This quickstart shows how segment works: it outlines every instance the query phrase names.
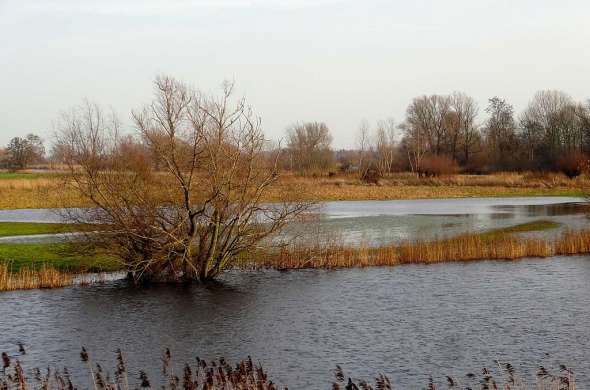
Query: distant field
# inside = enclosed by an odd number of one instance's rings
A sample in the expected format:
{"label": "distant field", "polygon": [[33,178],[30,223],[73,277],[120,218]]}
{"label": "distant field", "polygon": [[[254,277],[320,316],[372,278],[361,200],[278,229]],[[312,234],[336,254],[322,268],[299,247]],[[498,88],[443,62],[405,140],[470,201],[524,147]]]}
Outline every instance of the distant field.
{"label": "distant field", "polygon": [[[339,174],[329,178],[327,174],[321,174],[314,176],[300,176],[288,173],[281,176],[277,185],[267,193],[264,200],[270,202],[283,200],[284,194],[300,194],[304,200],[320,201],[351,200],[427,199],[434,198],[491,197],[548,196],[584,196],[590,185],[590,179],[584,176],[571,180],[560,174],[516,173],[502,173],[490,175],[454,175],[432,178],[419,178],[409,173],[392,174],[380,180],[379,184],[368,184],[361,182],[355,174]],[[14,173],[0,172],[0,209],[73,207],[90,205],[75,193],[66,189],[59,173],[48,172]]]}

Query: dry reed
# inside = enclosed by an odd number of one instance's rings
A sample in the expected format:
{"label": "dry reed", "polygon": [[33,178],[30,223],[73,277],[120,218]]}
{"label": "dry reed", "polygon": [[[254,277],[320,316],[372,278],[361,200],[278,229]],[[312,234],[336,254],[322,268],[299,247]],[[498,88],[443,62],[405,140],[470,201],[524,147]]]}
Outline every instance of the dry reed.
{"label": "dry reed", "polygon": [[[555,239],[526,238],[504,234],[491,236],[468,234],[446,239],[418,242],[404,242],[395,245],[370,248],[364,245],[357,247],[340,245],[334,242],[319,244],[312,246],[283,247],[279,250],[264,249],[255,253],[245,254],[237,263],[236,267],[244,269],[277,269],[282,270],[352,268],[376,266],[392,266],[415,263],[426,264],[449,262],[462,262],[484,260],[512,260],[533,257],[543,258],[559,255],[578,255],[590,253],[590,230],[567,231]],[[86,279],[82,278],[76,282],[75,275],[58,271],[45,265],[37,269],[22,268],[16,272],[11,272],[8,265],[0,263],[0,291],[8,291],[21,289],[54,288],[68,286],[76,283],[83,285],[104,281],[100,278]]]}
{"label": "dry reed", "polygon": [[532,257],[548,257],[558,255],[573,255],[590,253],[590,229],[579,231],[567,231],[554,240],[546,240],[538,238],[527,238],[502,234],[490,237],[484,235],[468,234],[452,238],[420,242],[403,242],[395,245],[369,248],[363,245],[356,247],[340,245],[317,245],[310,247],[286,247],[276,251],[265,251],[248,256],[241,261],[241,266],[255,268],[290,269],[319,268],[342,268],[376,266],[392,266],[413,263],[432,263],[486,260],[511,260]]}
{"label": "dry reed", "polygon": [[16,272],[11,272],[8,264],[0,264],[0,291],[9,291],[25,289],[52,288],[62,287],[72,285],[74,281],[74,276],[70,274],[61,272],[51,267],[44,265],[37,269],[26,268],[21,268]]}

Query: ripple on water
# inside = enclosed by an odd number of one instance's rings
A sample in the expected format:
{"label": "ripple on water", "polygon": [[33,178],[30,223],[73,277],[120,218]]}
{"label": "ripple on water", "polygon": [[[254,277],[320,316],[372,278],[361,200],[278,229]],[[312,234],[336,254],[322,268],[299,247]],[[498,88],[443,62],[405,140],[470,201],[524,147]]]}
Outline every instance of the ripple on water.
{"label": "ripple on water", "polygon": [[[276,380],[294,389],[314,388],[318,383],[328,389],[334,365],[339,364],[358,377],[373,378],[379,371],[389,374],[399,387],[419,388],[431,374],[436,378],[447,374],[460,375],[492,365],[494,359],[507,360],[531,374],[539,363],[554,367],[557,362],[573,366],[578,372],[580,389],[590,386],[590,257],[575,257],[511,262],[481,262],[465,264],[416,265],[387,268],[351,269],[331,271],[313,270],[294,272],[231,272],[224,276],[222,282],[208,287],[184,287],[158,286],[142,289],[130,289],[120,282],[90,287],[76,287],[54,290],[10,292],[0,295],[0,350],[15,350],[15,343],[25,342],[30,352],[22,360],[42,367],[52,362],[79,369],[78,352],[81,345],[87,346],[96,360],[112,365],[115,350],[120,347],[125,351],[132,372],[145,367],[155,378],[160,371],[160,354],[164,347],[170,347],[177,362],[191,361],[196,355],[210,359],[221,356],[234,360],[250,355],[260,360]],[[85,371],[78,369],[75,373],[80,380],[87,380]]]}

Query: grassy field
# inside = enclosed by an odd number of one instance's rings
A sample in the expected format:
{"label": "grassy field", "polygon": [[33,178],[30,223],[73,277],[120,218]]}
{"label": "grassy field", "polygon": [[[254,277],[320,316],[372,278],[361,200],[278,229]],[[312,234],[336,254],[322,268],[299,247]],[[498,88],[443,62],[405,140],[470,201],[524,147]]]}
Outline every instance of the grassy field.
{"label": "grassy field", "polygon": [[79,254],[72,250],[71,246],[63,243],[41,244],[34,244],[24,243],[10,244],[0,244],[0,264],[7,265],[11,272],[16,272],[22,268],[38,269],[44,266],[49,266],[60,271],[73,273],[96,272],[107,272],[120,270],[120,265],[115,260],[104,255],[91,253],[85,254]]}
{"label": "grassy field", "polygon": [[68,224],[39,223],[17,222],[0,222],[0,237],[29,235],[46,234],[68,233],[76,231],[76,225]]}
{"label": "grassy field", "polygon": [[[284,194],[300,193],[304,200],[321,201],[344,200],[373,200],[484,197],[553,196],[584,196],[590,185],[590,179],[584,176],[571,180],[560,174],[508,173],[501,173],[490,175],[453,175],[435,178],[420,178],[408,173],[394,174],[380,180],[379,184],[366,184],[359,180],[357,176],[350,174],[340,174],[330,178],[326,175],[310,176],[299,176],[288,173],[284,173],[275,187],[265,195],[264,200],[270,202],[283,200]],[[0,173],[0,209],[73,207],[90,205],[75,193],[66,190],[58,173]]]}

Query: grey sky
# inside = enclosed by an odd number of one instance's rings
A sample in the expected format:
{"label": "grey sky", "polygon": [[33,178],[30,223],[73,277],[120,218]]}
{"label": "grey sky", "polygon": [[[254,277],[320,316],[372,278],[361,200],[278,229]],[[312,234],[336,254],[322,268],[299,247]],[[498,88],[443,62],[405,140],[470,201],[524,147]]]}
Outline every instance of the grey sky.
{"label": "grey sky", "polygon": [[282,136],[287,125],[300,120],[325,121],[333,132],[336,147],[352,147],[357,126],[364,117],[371,122],[391,116],[400,122],[412,96],[461,90],[475,97],[483,109],[489,97],[497,95],[507,98],[519,111],[539,89],[562,89],[577,99],[590,98],[590,2],[586,0],[421,0],[411,1],[283,0],[37,0],[0,0],[0,144],[4,144],[13,136],[36,132],[47,138],[60,111],[80,103],[84,97],[113,107],[128,124],[129,111],[151,99],[153,77],[159,73],[171,74],[209,92],[216,92],[224,79],[235,79],[240,95],[244,95],[262,117],[266,133],[274,139]]}

